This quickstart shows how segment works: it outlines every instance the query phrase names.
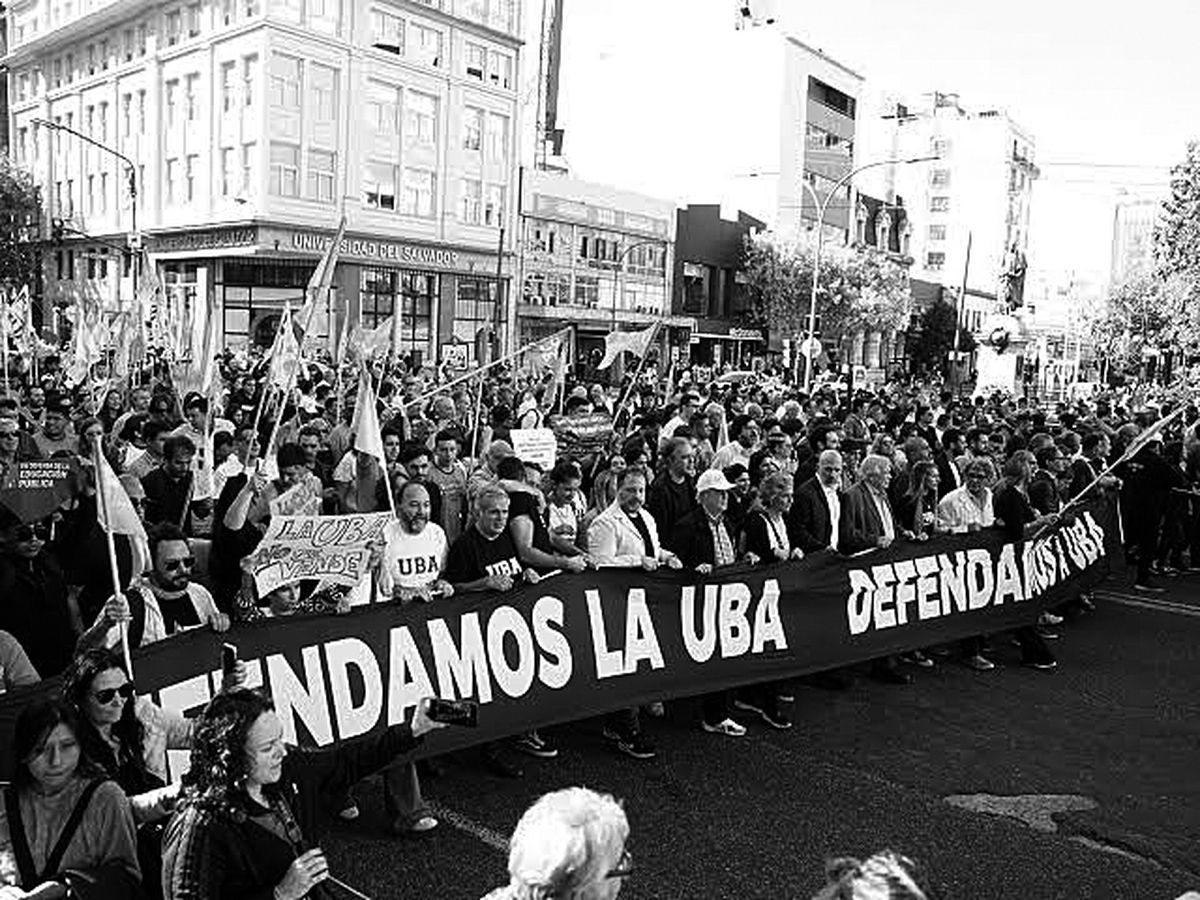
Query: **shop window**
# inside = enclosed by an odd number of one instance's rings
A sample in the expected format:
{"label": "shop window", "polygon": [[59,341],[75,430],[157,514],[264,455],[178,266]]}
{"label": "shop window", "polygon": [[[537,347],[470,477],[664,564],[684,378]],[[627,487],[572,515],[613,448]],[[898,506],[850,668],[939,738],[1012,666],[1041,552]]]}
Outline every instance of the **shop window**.
{"label": "shop window", "polygon": [[456,338],[468,343],[469,348],[468,352],[473,355],[476,337],[479,332],[493,323],[496,310],[496,284],[495,280],[466,278],[459,277],[457,285],[457,293],[453,326],[453,333]]}
{"label": "shop window", "polygon": [[575,291],[575,304],[596,308],[599,303],[599,276],[585,275],[576,276]]}
{"label": "shop window", "polygon": [[360,296],[364,327],[376,327],[389,316],[399,316],[396,345],[397,352],[408,353],[415,351],[426,352],[430,342],[432,314],[439,289],[439,277],[434,274],[363,267],[360,278]]}

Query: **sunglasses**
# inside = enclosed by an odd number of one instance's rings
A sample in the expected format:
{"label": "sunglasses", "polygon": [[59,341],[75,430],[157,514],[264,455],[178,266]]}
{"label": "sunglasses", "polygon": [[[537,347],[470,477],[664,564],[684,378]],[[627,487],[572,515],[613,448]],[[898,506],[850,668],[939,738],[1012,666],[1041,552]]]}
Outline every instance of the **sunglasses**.
{"label": "sunglasses", "polygon": [[628,849],[625,849],[620,859],[615,867],[607,873],[605,877],[609,879],[630,877],[634,871],[634,867],[632,855]]}
{"label": "sunglasses", "polygon": [[191,570],[195,564],[195,559],[192,555],[178,559],[165,561],[163,565],[165,570],[169,572],[177,571],[185,568]]}
{"label": "sunglasses", "polygon": [[50,526],[44,523],[38,523],[30,525],[21,525],[16,528],[14,534],[16,540],[22,542],[27,542],[35,539],[44,540],[48,538],[50,534]]}
{"label": "sunglasses", "polygon": [[95,691],[92,695],[95,700],[102,705],[110,704],[118,695],[124,700],[128,700],[134,696],[134,686],[132,682],[128,682],[116,688],[108,688]]}

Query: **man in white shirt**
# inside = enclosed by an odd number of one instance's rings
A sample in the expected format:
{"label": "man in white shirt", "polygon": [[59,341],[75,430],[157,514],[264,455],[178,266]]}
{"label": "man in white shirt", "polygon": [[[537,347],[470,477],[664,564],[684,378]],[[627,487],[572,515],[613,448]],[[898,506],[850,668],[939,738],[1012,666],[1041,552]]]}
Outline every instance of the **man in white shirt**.
{"label": "man in white shirt", "polygon": [[675,435],[676,430],[680,427],[690,425],[692,417],[699,409],[700,399],[697,394],[688,392],[683,394],[680,400],[678,411],[664,426],[660,433],[658,450],[661,455],[667,444]]}
{"label": "man in white shirt", "polygon": [[842,480],[843,460],[839,450],[823,450],[818,458],[816,475],[795,487],[793,504],[788,516],[789,531],[793,542],[807,554],[826,549],[837,550],[839,546],[839,535],[842,501],[840,488]]}
{"label": "man in white shirt", "polygon": [[976,531],[994,525],[995,521],[991,491],[988,485],[990,466],[985,460],[976,459],[967,464],[964,474],[964,485],[951,491],[938,504],[936,518],[936,530],[959,534]]}
{"label": "man in white shirt", "polygon": [[430,498],[425,486],[417,482],[411,481],[404,484],[396,498],[398,526],[389,527],[390,537],[384,550],[380,570],[380,589],[384,597],[394,597],[404,602],[416,600],[428,602],[436,596],[447,597],[453,593],[453,587],[441,577],[448,551],[447,537],[441,526],[430,521],[431,507]]}
{"label": "man in white shirt", "polygon": [[740,463],[749,468],[751,455],[756,447],[760,436],[760,429],[756,421],[750,416],[744,414],[736,417],[731,424],[730,430],[733,440],[715,452],[710,468],[722,471],[734,463]]}

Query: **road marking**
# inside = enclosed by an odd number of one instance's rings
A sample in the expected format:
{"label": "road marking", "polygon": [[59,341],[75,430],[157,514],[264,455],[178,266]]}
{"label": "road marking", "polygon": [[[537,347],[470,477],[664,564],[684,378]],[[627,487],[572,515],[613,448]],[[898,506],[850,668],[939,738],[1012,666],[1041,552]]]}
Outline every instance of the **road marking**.
{"label": "road marking", "polygon": [[498,832],[436,802],[429,802],[429,807],[433,815],[440,819],[445,821],[457,829],[474,837],[486,845],[506,856],[510,848],[508,838]]}
{"label": "road marking", "polygon": [[1151,597],[1137,596],[1116,592],[1101,590],[1093,593],[1099,599],[1120,604],[1150,609],[1157,611],[1195,617],[1200,617],[1200,607]]}

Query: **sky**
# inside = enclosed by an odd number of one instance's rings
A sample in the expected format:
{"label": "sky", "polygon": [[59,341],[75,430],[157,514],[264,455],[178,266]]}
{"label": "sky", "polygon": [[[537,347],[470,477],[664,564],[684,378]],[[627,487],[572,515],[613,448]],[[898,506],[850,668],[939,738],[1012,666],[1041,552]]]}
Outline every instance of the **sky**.
{"label": "sky", "polygon": [[[1200,54],[1195,51],[1195,35],[1200,34],[1200,4],[1192,0],[1100,0],[824,0],[774,0],[780,16],[800,38],[865,76],[871,84],[913,97],[935,90],[958,93],[965,109],[1003,108],[1035,137],[1042,176],[1034,189],[1030,265],[1047,271],[1108,272],[1114,197],[1121,187],[1141,192],[1166,185],[1171,165],[1183,158],[1188,140],[1200,137]],[[565,0],[561,124],[566,127],[565,155],[574,175],[685,202],[713,202],[714,185],[730,174],[699,171],[689,164],[688,144],[719,134],[725,114],[755,86],[739,78],[705,79],[722,61],[690,57],[688,46],[711,45],[727,30],[732,36],[735,0]],[[537,0],[529,0],[531,15],[539,12]]]}

